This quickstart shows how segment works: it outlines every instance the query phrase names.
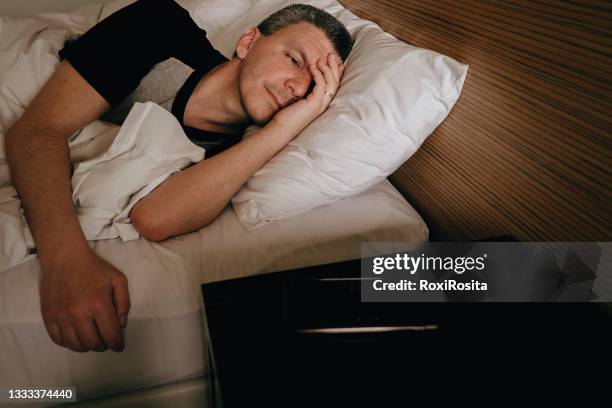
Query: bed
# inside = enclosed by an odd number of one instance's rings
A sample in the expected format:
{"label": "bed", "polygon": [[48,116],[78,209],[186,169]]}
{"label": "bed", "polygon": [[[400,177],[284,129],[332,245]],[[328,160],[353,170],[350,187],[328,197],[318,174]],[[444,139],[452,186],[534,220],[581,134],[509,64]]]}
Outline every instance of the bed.
{"label": "bed", "polygon": [[[608,217],[611,153],[602,147],[612,126],[609,115],[609,86],[603,86],[612,58],[602,43],[610,39],[610,8],[602,5],[560,5],[522,6],[517,2],[420,2],[393,0],[377,2],[346,0],[341,2],[356,14],[376,22],[403,41],[440,51],[477,67],[471,82],[466,82],[466,93],[454,112],[416,154],[389,179],[356,196],[246,234],[229,208],[208,228],[161,243],[101,241],[94,244],[96,252],[127,272],[133,304],[126,335],[127,347],[123,354],[77,354],[53,345],[47,336],[38,309],[39,266],[34,260],[0,273],[0,386],[33,384],[78,386],[79,399],[87,400],[138,389],[115,397],[114,401],[142,402],[165,393],[203,394],[207,368],[203,352],[199,283],[359,257],[359,244],[364,241],[426,241],[430,228],[436,240],[463,240],[510,234],[522,240],[610,240],[609,224],[600,222]],[[104,13],[103,5],[88,8],[90,19],[79,23],[86,25]],[[569,51],[575,51],[579,57],[564,60]],[[113,398],[99,400],[100,406],[110,404]],[[591,154],[585,154],[579,143],[590,147]],[[176,397],[165,401],[176,406]]]}

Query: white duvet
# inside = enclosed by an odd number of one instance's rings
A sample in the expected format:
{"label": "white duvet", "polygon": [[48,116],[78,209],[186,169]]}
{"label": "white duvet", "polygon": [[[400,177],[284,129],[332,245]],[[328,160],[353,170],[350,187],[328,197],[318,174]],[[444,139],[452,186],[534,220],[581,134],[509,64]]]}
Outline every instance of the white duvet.
{"label": "white duvet", "polygon": [[[81,8],[75,12],[69,14],[63,13],[39,15],[34,18],[20,18],[0,17],[0,141],[0,159],[5,158],[4,145],[4,134],[21,114],[42,86],[54,71],[58,61],[57,53],[63,46],[66,39],[83,33],[97,22],[102,10],[102,5],[94,5]],[[0,183],[7,181],[0,178]]]}

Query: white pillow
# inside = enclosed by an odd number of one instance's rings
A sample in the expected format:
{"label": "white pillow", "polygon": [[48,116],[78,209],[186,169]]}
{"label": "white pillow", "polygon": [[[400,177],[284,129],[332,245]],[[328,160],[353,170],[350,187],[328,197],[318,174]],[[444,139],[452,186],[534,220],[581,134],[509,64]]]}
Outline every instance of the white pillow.
{"label": "white pillow", "polygon": [[27,18],[0,17],[0,160],[5,157],[4,146],[4,135],[20,116],[43,85],[53,73],[58,62],[57,53],[63,46],[65,40],[75,35],[80,35],[96,23],[102,5],[88,5],[69,13],[50,13],[40,14]]}
{"label": "white pillow", "polygon": [[[333,0],[302,0],[302,2],[324,9],[344,23],[355,40],[354,48],[345,64],[345,73],[339,90],[328,110],[248,180],[232,201],[236,216],[247,230],[254,230],[272,221],[288,218],[318,206],[336,201],[363,191],[385,178],[406,161],[445,118],[458,98],[467,72],[467,66],[439,53],[414,47],[398,40],[375,24],[357,17]],[[255,26],[269,14],[296,1],[263,1],[211,40],[214,46],[227,56],[231,55],[239,37],[248,27]]]}
{"label": "white pillow", "polygon": [[[190,11],[191,16],[198,26],[206,31],[209,39],[216,35],[229,25],[240,17],[255,5],[260,0],[234,0],[230,1],[224,0],[181,0],[181,5]],[[230,56],[234,53],[232,49]]]}
{"label": "white pillow", "polygon": [[[184,8],[189,11],[191,17],[199,27],[205,30],[208,38],[217,34],[226,26],[233,22],[255,4],[259,0],[233,0],[229,2],[226,0],[174,0]],[[100,17],[100,21],[111,14],[128,5],[135,2],[137,0],[114,0],[105,5]]]}

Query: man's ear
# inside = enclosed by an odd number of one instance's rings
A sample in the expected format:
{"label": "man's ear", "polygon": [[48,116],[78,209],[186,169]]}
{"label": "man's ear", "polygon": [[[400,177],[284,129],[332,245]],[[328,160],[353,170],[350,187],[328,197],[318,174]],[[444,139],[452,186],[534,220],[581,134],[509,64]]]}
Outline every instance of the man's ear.
{"label": "man's ear", "polygon": [[257,27],[251,27],[243,33],[237,43],[235,55],[240,59],[244,59],[253,46],[262,35],[260,31]]}

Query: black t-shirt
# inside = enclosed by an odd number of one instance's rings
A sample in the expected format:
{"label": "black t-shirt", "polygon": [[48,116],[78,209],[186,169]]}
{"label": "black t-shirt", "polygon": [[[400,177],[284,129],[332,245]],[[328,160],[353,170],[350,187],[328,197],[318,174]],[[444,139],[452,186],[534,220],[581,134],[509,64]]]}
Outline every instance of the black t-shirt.
{"label": "black t-shirt", "polygon": [[117,105],[137,88],[140,82],[155,65],[170,58],[175,58],[186,64],[195,70],[179,90],[172,106],[172,112],[176,117],[188,136],[193,142],[206,148],[206,157],[209,157],[240,141],[240,136],[229,135],[199,130],[184,125],[183,116],[188,99],[202,77],[212,69],[227,60],[221,53],[214,49],[206,37],[206,32],[197,26],[187,11],[173,0],[139,0],[119,10],[100,22],[75,41],[68,44],[59,52],[60,58],[68,60],[81,76],[112,106]]}

